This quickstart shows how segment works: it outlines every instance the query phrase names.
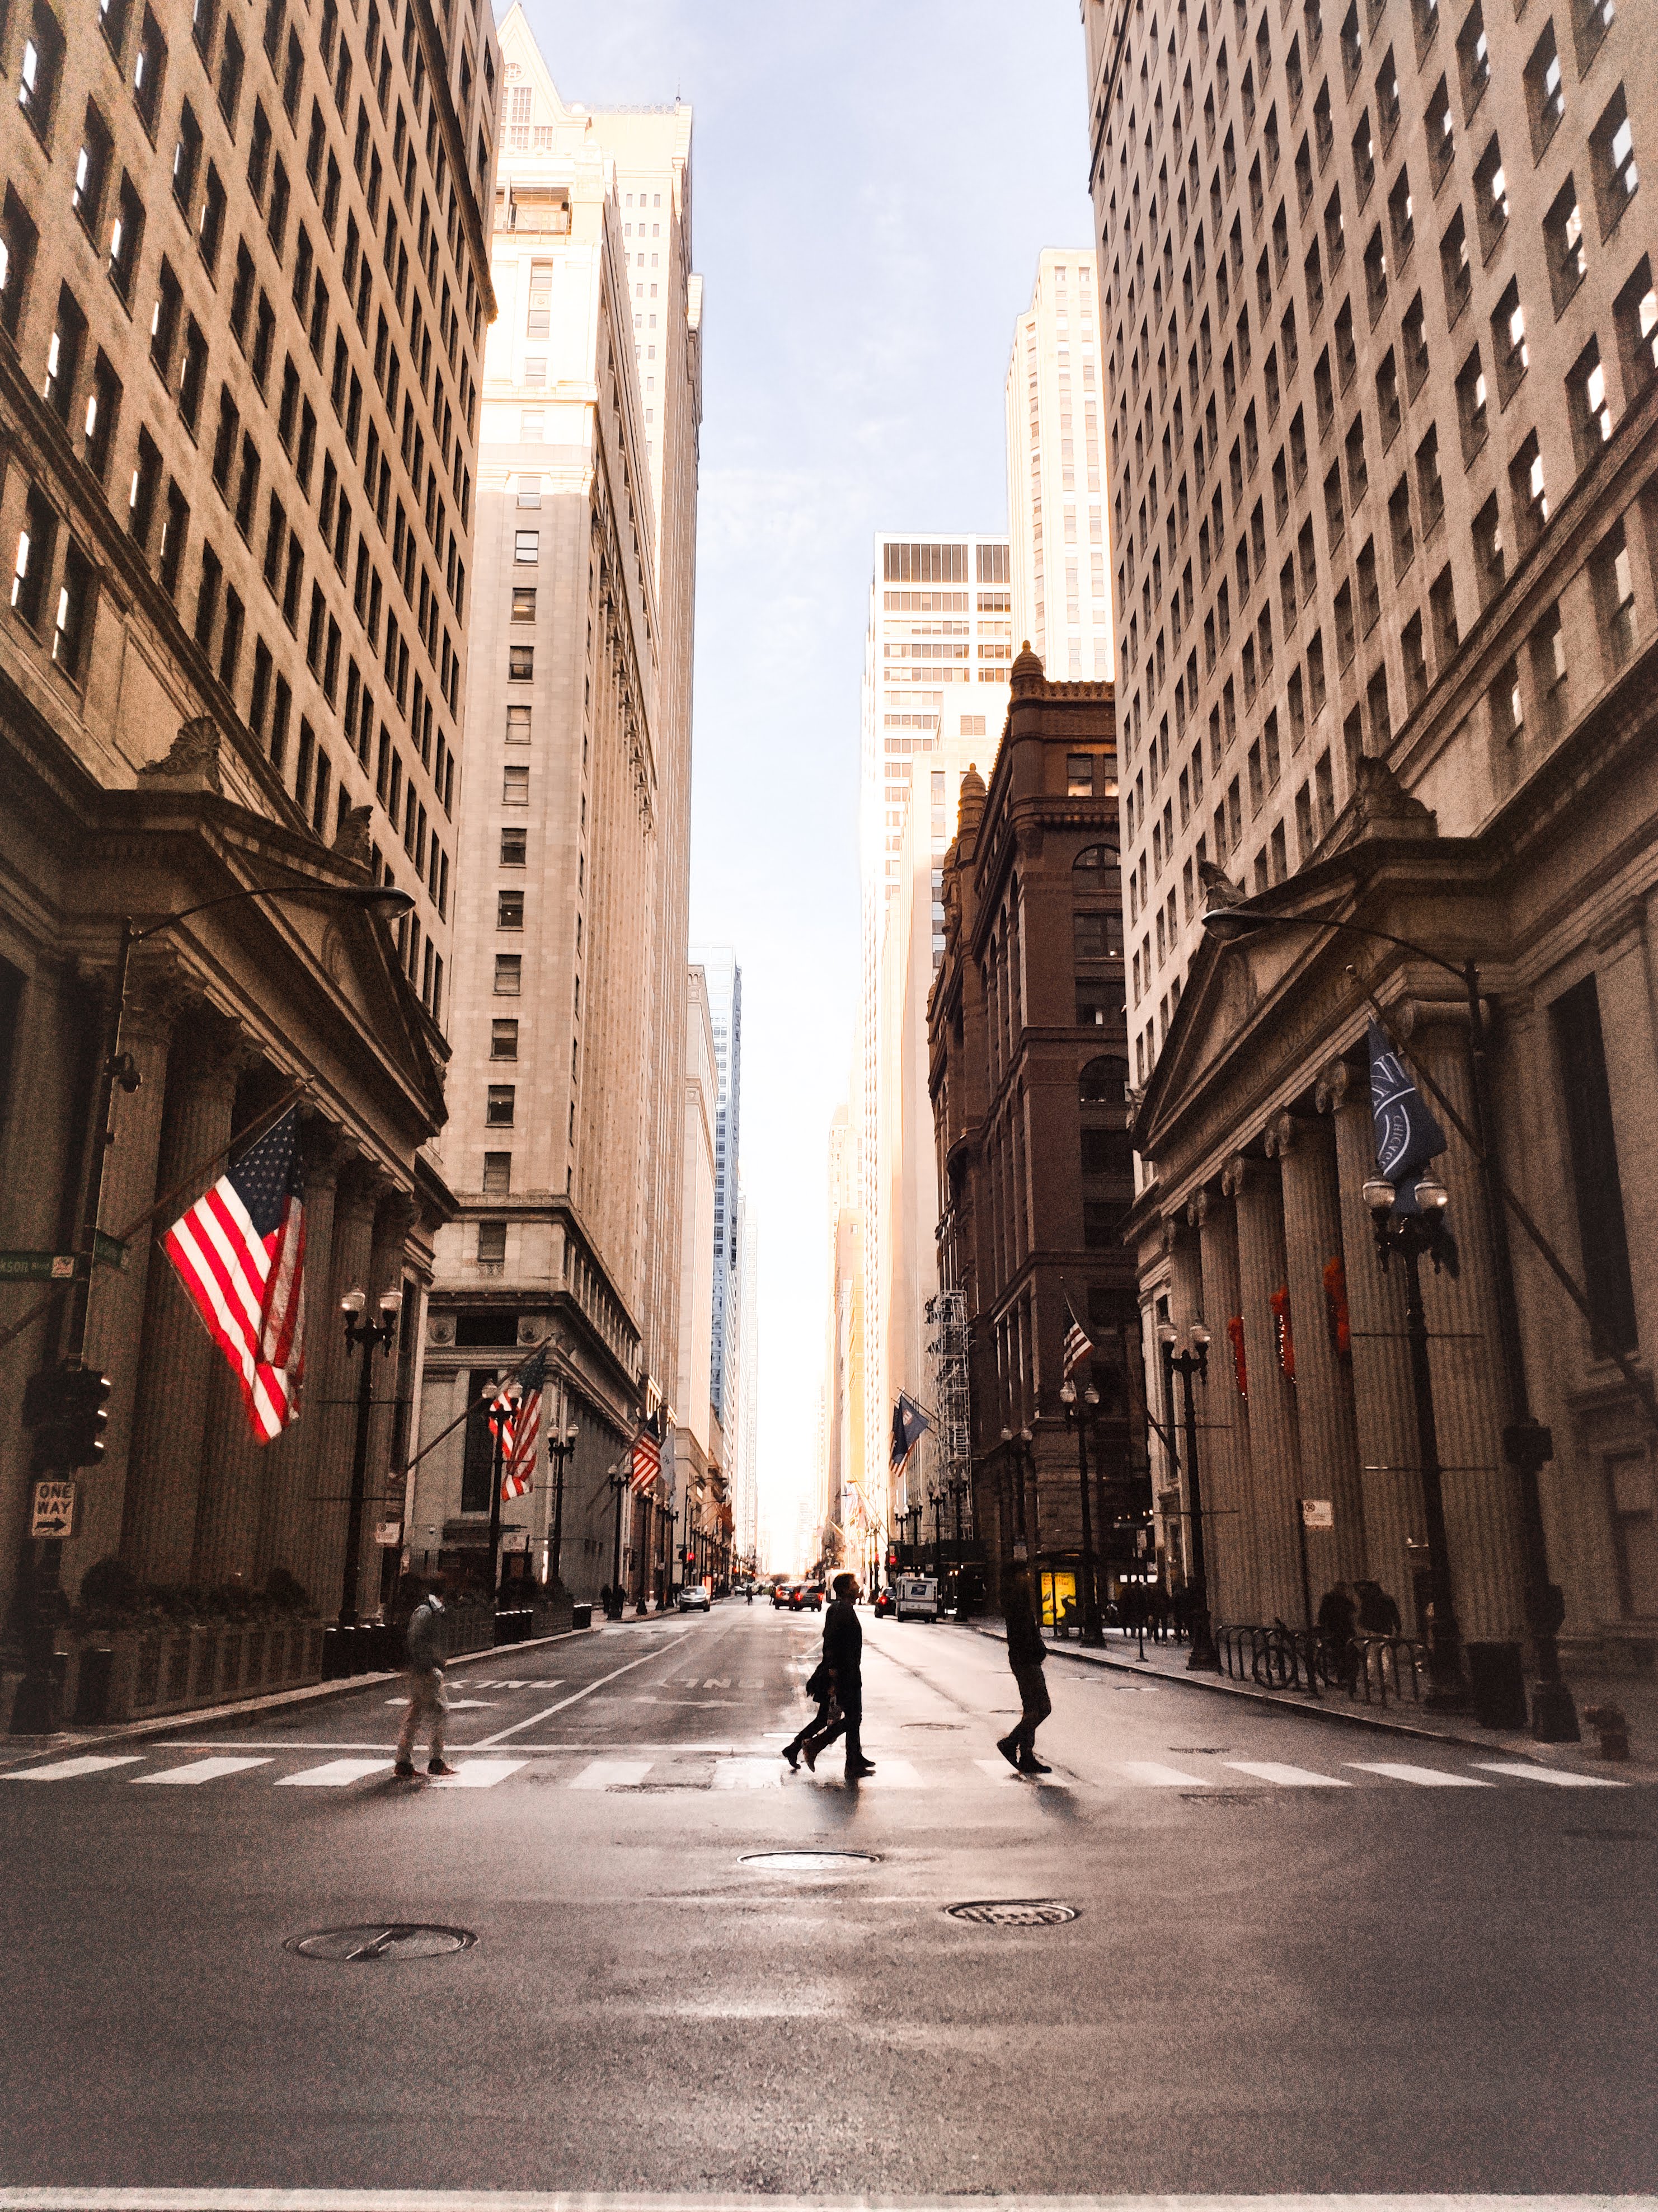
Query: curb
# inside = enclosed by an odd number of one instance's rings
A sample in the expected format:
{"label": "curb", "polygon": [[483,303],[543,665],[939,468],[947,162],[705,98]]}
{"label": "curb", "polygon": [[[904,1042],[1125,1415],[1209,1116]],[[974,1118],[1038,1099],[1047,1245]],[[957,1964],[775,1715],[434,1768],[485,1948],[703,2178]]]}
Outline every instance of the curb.
{"label": "curb", "polygon": [[[36,1757],[45,1751],[74,1747],[82,1749],[101,1743],[140,1740],[225,1719],[240,1719],[295,1706],[315,1705],[349,1695],[357,1690],[400,1680],[403,1669],[370,1671],[335,1680],[265,1694],[257,1698],[78,1733],[71,1729],[57,1730],[49,1736],[0,1738],[0,1744],[17,1747],[15,1750],[0,1749],[0,1764]],[[453,1668],[511,1652],[532,1650],[592,1631],[573,1629],[511,1645],[486,1647],[449,1658],[445,1666]]]}
{"label": "curb", "polygon": [[[1129,1673],[1143,1682],[1148,1680],[1222,1693],[1274,1711],[1288,1711],[1331,1724],[1351,1726],[1424,1741],[1498,1751],[1533,1758],[1541,1765],[1550,1764],[1546,1753],[1556,1749],[1505,1731],[1473,1734],[1428,1729],[1406,1722],[1263,1689],[1202,1673],[1171,1675],[1160,1669],[1143,1668],[1139,1662],[1079,1649],[1072,1651],[1057,1644],[1045,1647],[1044,1658],[1054,1656],[1084,1666]],[[1612,1764],[1625,1765],[1632,1779],[1653,1776],[1658,1770],[1644,1763],[1596,1761],[1588,1771]],[[1005,1631],[975,1626],[969,1632],[1005,1644]],[[1579,1747],[1564,1745],[1558,1749],[1570,1754]]]}

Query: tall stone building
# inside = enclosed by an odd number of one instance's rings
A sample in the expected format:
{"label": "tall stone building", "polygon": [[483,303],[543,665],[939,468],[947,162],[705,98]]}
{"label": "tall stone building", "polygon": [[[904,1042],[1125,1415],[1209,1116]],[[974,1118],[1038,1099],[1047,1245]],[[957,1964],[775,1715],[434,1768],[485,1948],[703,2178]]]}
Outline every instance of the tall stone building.
{"label": "tall stone building", "polygon": [[[137,1089],[118,1089],[100,1225],[126,1243],[124,1265],[95,1272],[84,1350],[113,1380],[104,1462],[81,1473],[71,1533],[33,1540],[21,1396],[27,1376],[82,1344],[76,1297],[54,1303],[0,1352],[0,1597],[20,1565],[72,1595],[89,1563],[114,1556],[141,1582],[250,1591],[282,1569],[328,1617],[342,1603],[355,1370],[337,1322],[342,1293],[404,1291],[398,1353],[372,1430],[373,1466],[402,1459],[435,1231],[453,1209],[428,1144],[442,1124],[483,329],[495,310],[486,246],[501,64],[489,13],[392,0],[364,8],[32,3],[0,26],[5,179],[0,216],[0,532],[11,581],[0,638],[0,752],[5,775],[8,873],[0,913],[0,1242],[64,1254],[78,1245],[121,916],[157,932],[134,957],[118,1043]],[[252,1442],[234,1381],[159,1250],[155,1235],[220,1172],[234,1133],[293,1091],[301,1095],[307,1182],[308,1371],[301,1418],[268,1448]],[[375,1523],[401,1519],[402,1497],[375,1494],[365,1521],[358,1597],[372,1610],[381,1589]],[[411,900],[394,934],[334,896],[384,880]],[[144,1686],[173,1702],[234,1686],[208,1650],[181,1679]],[[0,1330],[22,1323],[35,1292],[11,1283]]]}
{"label": "tall stone building", "polygon": [[1040,256],[1031,302],[1016,323],[1005,386],[1013,625],[1057,678],[1107,680],[1112,674],[1112,618],[1103,485],[1106,455],[1095,258],[1091,252],[1045,249]]}
{"label": "tall stone building", "polygon": [[[700,374],[700,281],[690,273],[689,110],[593,114],[562,101],[518,7],[501,28],[505,116],[491,244],[500,314],[485,363],[471,712],[477,748],[464,799],[446,1172],[460,1213],[440,1237],[422,1411],[424,1432],[434,1437],[520,1348],[552,1334],[561,1419],[580,1431],[566,1476],[562,1573],[585,1596],[616,1573],[616,1498],[604,1481],[645,1419],[657,1419],[670,1469],[679,1357],[691,652]],[[477,1417],[422,1462],[417,1521],[424,1549],[475,1559],[488,1528],[490,1440]],[[623,1502],[623,1580],[645,1587],[666,1552],[666,1473],[654,1492]],[[509,1516],[542,1569],[550,1510],[544,1481]]]}
{"label": "tall stone building", "polygon": [[683,1581],[684,1552],[693,1547],[694,1532],[706,1522],[713,1499],[713,1481],[723,1474],[724,1438],[712,1402],[710,1384],[713,1346],[716,1143],[719,1088],[713,1021],[705,971],[695,964],[689,969],[683,1085],[683,1156],[681,1210],[681,1285],[671,1481],[676,1516],[674,1551],[680,1555],[672,1581]]}
{"label": "tall stone building", "polygon": [[969,1337],[973,1518],[999,1595],[1000,1575],[1022,1545],[1042,1580],[1046,1614],[1078,1587],[1084,1515],[1078,1443],[1061,1401],[1067,1304],[1094,1348],[1073,1382],[1084,1419],[1094,1559],[1120,1577],[1134,1559],[1128,1524],[1142,1505],[1130,1413],[1133,1370],[1140,1358],[1133,1264],[1121,1237],[1133,1192],[1127,1105],[1114,718],[1109,684],[1049,683],[1028,649],[1013,663],[1011,706],[988,783],[973,769],[961,781],[957,832],[943,860],[946,946],[927,1009],[942,1280],[963,1296]]}
{"label": "tall stone building", "polygon": [[[1658,107],[1658,64],[1637,10],[1355,3],[1347,11],[1087,3],[1088,52],[1109,411],[1136,1119],[1145,1184],[1132,1224],[1146,1313],[1182,1340],[1201,1319],[1215,1345],[1199,1394],[1214,1513],[1211,1595],[1232,1619],[1300,1618],[1297,1496],[1333,1503],[1333,1528],[1312,1538],[1312,1596],[1339,1572],[1378,1580],[1418,1626],[1430,1573],[1422,1444],[1410,1417],[1399,1270],[1382,1275],[1362,1188],[1375,1158],[1363,1042],[1374,1000],[1451,1111],[1442,1173],[1463,1269],[1424,1282],[1454,1607],[1466,1640],[1512,1656],[1529,1632],[1546,1673],[1551,1581],[1562,1586],[1566,1644],[1580,1662],[1653,1646],[1658,1614],[1651,1352],[1658,1317],[1649,1227],[1658,1200],[1653,1132],[1654,665],[1658,302],[1635,139]],[[1476,1096],[1464,963],[1477,963],[1492,1157],[1586,1296],[1585,1316],[1491,1188],[1462,1135]],[[1199,937],[1206,876],[1217,899],[1249,898],[1230,954]]]}
{"label": "tall stone building", "polygon": [[735,1440],[740,1388],[740,1250],[738,1231],[739,1182],[742,1048],[742,972],[731,947],[695,947],[692,957],[702,973],[710,1009],[717,1077],[712,1330],[711,1401],[730,1449]]}

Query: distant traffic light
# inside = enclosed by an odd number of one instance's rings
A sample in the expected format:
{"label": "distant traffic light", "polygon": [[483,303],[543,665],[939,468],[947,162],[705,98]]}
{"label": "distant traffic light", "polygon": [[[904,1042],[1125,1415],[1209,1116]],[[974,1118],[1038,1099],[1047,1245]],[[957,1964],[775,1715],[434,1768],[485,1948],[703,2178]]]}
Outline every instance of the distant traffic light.
{"label": "distant traffic light", "polygon": [[102,1462],[105,1449],[103,1436],[109,1418],[103,1407],[113,1388],[109,1377],[93,1370],[77,1367],[46,1370],[32,1377],[26,1387],[23,1408],[24,1425],[33,1431],[30,1468],[34,1475],[60,1473]]}

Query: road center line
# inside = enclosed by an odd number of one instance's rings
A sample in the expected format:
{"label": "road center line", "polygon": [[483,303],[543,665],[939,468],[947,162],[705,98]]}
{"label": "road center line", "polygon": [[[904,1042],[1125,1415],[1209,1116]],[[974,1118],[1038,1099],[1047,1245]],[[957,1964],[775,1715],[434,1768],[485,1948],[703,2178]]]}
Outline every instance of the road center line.
{"label": "road center line", "polygon": [[[562,1711],[627,1672],[662,1655],[659,1646],[631,1661],[542,1712],[533,1715],[493,1735],[458,1748],[471,1750],[493,1747]],[[683,1636],[671,1643],[669,1649],[677,1648],[677,1643],[686,1639]]]}

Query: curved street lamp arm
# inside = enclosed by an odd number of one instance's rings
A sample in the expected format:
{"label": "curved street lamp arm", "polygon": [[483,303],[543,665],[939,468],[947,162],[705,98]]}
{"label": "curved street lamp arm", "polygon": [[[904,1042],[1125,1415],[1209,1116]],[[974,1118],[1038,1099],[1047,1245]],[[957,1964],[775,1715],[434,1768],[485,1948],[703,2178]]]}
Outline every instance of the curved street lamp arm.
{"label": "curved street lamp arm", "polygon": [[[1458,965],[1417,942],[1373,927],[1330,917],[1275,915],[1250,911],[1248,902],[1206,909],[1203,921],[1207,927],[1211,915],[1219,915],[1247,924],[1245,933],[1255,929],[1289,927],[1338,931],[1390,945],[1438,967],[1467,987],[1469,981],[1467,967]],[[1220,931],[1211,933],[1221,938]]]}

